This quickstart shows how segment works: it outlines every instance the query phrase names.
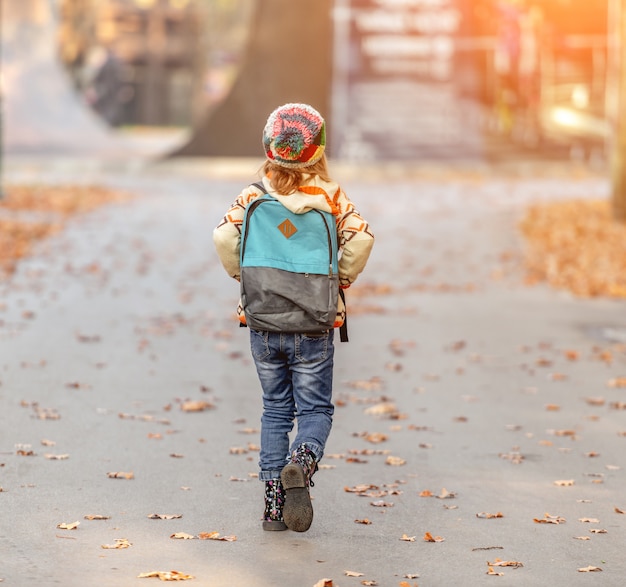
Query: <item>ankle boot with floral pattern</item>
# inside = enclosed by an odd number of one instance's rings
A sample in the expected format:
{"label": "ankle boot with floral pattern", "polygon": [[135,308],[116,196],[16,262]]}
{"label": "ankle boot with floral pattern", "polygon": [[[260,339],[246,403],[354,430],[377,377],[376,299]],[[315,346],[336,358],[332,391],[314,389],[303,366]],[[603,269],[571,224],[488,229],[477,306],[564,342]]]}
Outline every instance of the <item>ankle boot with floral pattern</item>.
{"label": "ankle boot with floral pattern", "polygon": [[270,531],[282,531],[288,529],[283,518],[283,509],[285,501],[285,492],[282,483],[280,479],[274,479],[265,481],[265,509],[263,517],[263,530]]}
{"label": "ankle boot with floral pattern", "polygon": [[281,476],[282,483],[285,490],[285,502],[283,510],[284,521],[288,528],[294,531],[301,532],[307,531],[312,523],[313,511],[309,491],[309,487],[314,485],[311,479],[317,468],[317,461],[315,455],[305,444],[301,444],[292,452],[289,462],[283,469]]}

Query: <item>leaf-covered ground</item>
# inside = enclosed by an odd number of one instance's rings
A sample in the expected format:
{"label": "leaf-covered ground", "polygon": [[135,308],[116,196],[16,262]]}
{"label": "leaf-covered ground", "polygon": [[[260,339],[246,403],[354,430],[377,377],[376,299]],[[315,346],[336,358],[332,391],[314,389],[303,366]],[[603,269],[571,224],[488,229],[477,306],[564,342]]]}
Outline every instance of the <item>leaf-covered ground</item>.
{"label": "leaf-covered ground", "polygon": [[32,185],[28,186],[10,186],[6,188],[0,202],[0,277],[14,272],[18,261],[31,254],[35,243],[59,231],[67,219],[73,215],[90,211],[106,203],[124,200],[128,195],[99,186],[85,186],[69,185],[53,186]]}
{"label": "leaf-covered ground", "polygon": [[526,261],[529,283],[545,281],[554,287],[568,290],[579,296],[588,297],[604,296],[620,298],[626,298],[626,224],[617,223],[612,216],[610,202],[606,200],[568,200],[548,203],[537,203],[529,207],[521,224],[521,230],[527,240]]}

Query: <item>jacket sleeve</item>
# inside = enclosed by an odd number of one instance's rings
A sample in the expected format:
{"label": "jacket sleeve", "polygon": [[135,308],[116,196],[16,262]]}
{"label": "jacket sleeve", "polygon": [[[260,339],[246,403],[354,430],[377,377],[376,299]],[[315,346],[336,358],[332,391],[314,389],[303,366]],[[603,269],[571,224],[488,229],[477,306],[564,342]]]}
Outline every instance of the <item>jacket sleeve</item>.
{"label": "jacket sleeve", "polygon": [[213,232],[213,239],[218,256],[224,268],[229,275],[237,280],[240,280],[240,266],[239,257],[241,238],[241,231],[245,210],[248,204],[261,195],[253,187],[247,187],[238,196]]}
{"label": "jacket sleeve", "polygon": [[348,288],[363,270],[367,262],[374,243],[374,236],[369,224],[359,213],[355,208],[353,203],[346,197],[342,190],[335,202],[339,209],[339,214],[337,218],[337,226],[341,256],[339,262],[339,283],[342,288]]}

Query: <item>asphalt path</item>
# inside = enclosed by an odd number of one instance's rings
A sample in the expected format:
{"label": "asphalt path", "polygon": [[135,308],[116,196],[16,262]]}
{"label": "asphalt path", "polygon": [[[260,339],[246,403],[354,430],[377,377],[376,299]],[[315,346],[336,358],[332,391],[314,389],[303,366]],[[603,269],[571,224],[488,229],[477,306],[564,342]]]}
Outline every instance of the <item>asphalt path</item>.
{"label": "asphalt path", "polygon": [[109,168],[67,163],[18,164],[7,169],[8,181],[95,182],[132,192],[136,198],[72,219],[60,234],[42,243],[12,278],[0,282],[0,579],[7,586],[126,587],[159,581],[139,574],[174,570],[193,577],[188,584],[210,587],[312,587],[317,584],[441,587],[457,586],[622,586],[626,578],[625,391],[618,378],[626,376],[626,305],[623,301],[578,299],[565,292],[525,285],[517,223],[527,203],[539,199],[608,197],[608,181],[599,175],[527,171],[520,173],[447,167],[401,176],[339,171],[345,189],[374,229],[377,241],[367,270],[348,294],[350,343],[337,343],[334,394],[336,409],[334,427],[313,490],[315,517],[308,533],[261,531],[263,490],[256,478],[261,395],[248,348],[248,333],[233,321],[238,286],[225,275],[212,246],[212,229],[242,186],[255,179],[256,161],[226,172],[224,166],[173,163],[144,167]]}

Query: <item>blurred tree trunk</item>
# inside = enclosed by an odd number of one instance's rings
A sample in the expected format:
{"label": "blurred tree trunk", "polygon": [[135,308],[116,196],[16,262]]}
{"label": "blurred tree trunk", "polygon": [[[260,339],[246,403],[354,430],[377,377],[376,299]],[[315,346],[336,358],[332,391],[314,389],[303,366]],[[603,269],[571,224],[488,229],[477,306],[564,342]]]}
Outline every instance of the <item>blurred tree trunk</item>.
{"label": "blurred tree trunk", "polygon": [[609,96],[613,131],[611,150],[612,198],[613,215],[616,221],[626,223],[626,0],[612,0],[613,13],[609,26],[616,27],[613,31],[609,31],[609,48],[613,55],[613,80],[608,90],[615,95]]}
{"label": "blurred tree trunk", "polygon": [[177,156],[262,156],[261,140],[263,127],[268,116],[276,107],[289,102],[303,102],[311,104],[328,120],[330,116],[330,100],[332,69],[332,23],[331,16],[332,0],[315,0],[310,2],[282,0],[257,0],[247,47],[239,75],[226,99],[202,121],[195,126],[190,142],[172,155]]}

